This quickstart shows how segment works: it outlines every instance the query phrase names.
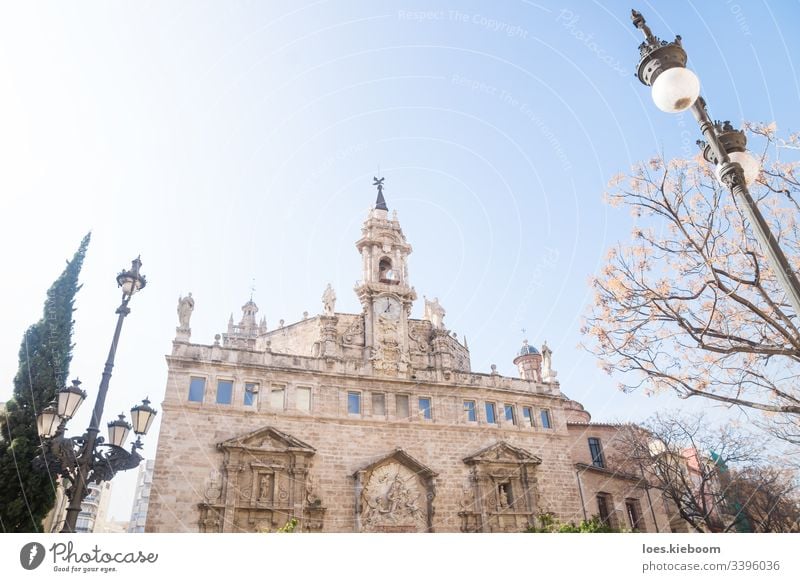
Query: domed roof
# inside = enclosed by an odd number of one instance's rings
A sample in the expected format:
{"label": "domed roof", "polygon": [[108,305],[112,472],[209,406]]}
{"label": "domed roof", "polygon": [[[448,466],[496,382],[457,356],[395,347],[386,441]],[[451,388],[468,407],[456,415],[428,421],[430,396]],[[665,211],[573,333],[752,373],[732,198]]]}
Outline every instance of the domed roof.
{"label": "domed roof", "polygon": [[518,356],[533,355],[540,355],[540,352],[534,347],[528,344],[528,339],[523,340],[523,345],[519,352]]}

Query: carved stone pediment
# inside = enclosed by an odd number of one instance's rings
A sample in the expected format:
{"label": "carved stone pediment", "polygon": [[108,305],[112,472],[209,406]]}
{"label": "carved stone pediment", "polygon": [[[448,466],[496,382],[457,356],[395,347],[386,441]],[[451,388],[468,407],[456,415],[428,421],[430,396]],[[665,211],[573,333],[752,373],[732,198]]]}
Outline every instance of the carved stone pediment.
{"label": "carved stone pediment", "polygon": [[432,478],[438,475],[433,470],[415,459],[401,448],[397,448],[395,451],[381,458],[358,470],[354,475],[354,477],[362,472],[371,470],[389,462],[395,462],[403,465],[423,477],[428,478]]}
{"label": "carved stone pediment", "polygon": [[272,427],[264,427],[253,432],[218,443],[216,447],[223,450],[228,449],[244,449],[250,451],[273,451],[284,452],[288,451],[305,452],[312,454],[316,452],[314,448],[300,440],[286,433],[284,433]]}
{"label": "carved stone pediment", "polygon": [[267,426],[246,434],[218,443],[216,448],[223,453],[219,469],[212,471],[203,503],[199,504],[201,532],[219,531],[237,532],[274,531],[294,518],[298,520],[301,530],[313,531],[322,529],[325,510],[311,472],[315,449],[291,435]]}
{"label": "carved stone pediment", "polygon": [[541,459],[527,451],[503,441],[499,441],[494,444],[478,451],[462,460],[470,467],[470,485],[464,489],[459,515],[462,521],[461,530],[467,532],[481,531],[486,532],[502,531],[507,532],[521,532],[534,521],[537,504],[537,481],[535,473],[536,467],[541,464]]}
{"label": "carved stone pediment", "polygon": [[511,445],[504,441],[500,441],[490,446],[480,450],[463,459],[466,464],[487,463],[500,463],[523,464],[537,465],[541,463],[541,458],[534,455],[523,449]]}
{"label": "carved stone pediment", "polygon": [[392,453],[376,461],[357,471],[354,475],[356,483],[356,519],[358,531],[371,532],[423,532],[432,531],[433,502],[435,494],[434,485],[435,472],[406,453],[400,448]]}

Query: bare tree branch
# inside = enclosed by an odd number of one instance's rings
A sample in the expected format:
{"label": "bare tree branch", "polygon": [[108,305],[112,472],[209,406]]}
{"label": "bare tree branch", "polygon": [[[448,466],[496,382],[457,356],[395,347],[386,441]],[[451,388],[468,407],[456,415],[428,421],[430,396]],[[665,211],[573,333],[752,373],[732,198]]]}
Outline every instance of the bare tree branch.
{"label": "bare tree branch", "polygon": [[668,413],[655,416],[642,426],[630,425],[624,430],[608,459],[617,470],[641,474],[650,487],[661,493],[671,511],[676,514],[695,532],[724,532],[735,531],[786,532],[798,530],[800,513],[796,488],[796,472],[787,468],[778,468],[769,464],[761,447],[753,437],[729,424],[717,429],[711,429],[707,419],[700,415],[689,417]]}
{"label": "bare tree branch", "polygon": [[[593,281],[595,297],[582,332],[588,337],[587,348],[598,356],[607,373],[622,373],[622,390],[674,391],[683,397],[702,397],[732,405],[800,419],[800,314],[793,313],[773,269],[756,240],[747,219],[704,161],[653,159],[637,165],[629,176],[617,176],[610,185],[609,202],[628,206],[636,218],[632,241],[609,250],[608,263]],[[800,190],[800,161],[780,159],[789,146],[800,146],[798,133],[779,141],[773,125],[748,125],[749,131],[763,147],[763,170],[752,190],[765,217],[794,268],[800,271],[800,225],[798,221]],[[792,431],[777,431],[794,443]]]}

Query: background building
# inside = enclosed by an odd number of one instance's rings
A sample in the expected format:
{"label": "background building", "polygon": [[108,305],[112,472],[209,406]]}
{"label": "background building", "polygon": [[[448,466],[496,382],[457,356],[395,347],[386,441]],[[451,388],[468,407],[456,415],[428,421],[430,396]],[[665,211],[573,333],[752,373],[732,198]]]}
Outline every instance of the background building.
{"label": "background building", "polygon": [[[88,484],[89,493],[82,503],[76,524],[76,533],[110,533],[117,530],[116,526],[110,524],[108,520],[108,508],[111,496],[112,481],[106,481],[99,484],[93,483]],[[55,505],[43,522],[43,531],[53,533],[60,532],[63,526],[69,501],[64,494],[64,488],[59,483],[56,493]]]}
{"label": "background building", "polygon": [[127,533],[141,533],[145,531],[145,526],[149,502],[155,462],[147,459],[144,463],[140,464],[138,473],[133,505],[130,519],[127,529]]}
{"label": "background building", "polygon": [[[274,530],[296,517],[301,531],[356,532],[523,531],[546,513],[565,523],[598,515],[616,527],[649,531],[669,531],[662,504],[652,502],[638,478],[619,474],[605,464],[604,447],[612,446],[615,426],[593,424],[583,407],[563,394],[546,344],[539,350],[525,341],[514,358],[519,378],[472,370],[467,342],[445,327],[443,306],[426,298],[423,319],[409,317],[418,294],[410,284],[408,258],[411,250],[394,212],[391,217],[382,193],[382,180],[376,180],[379,195],[356,243],[363,274],[354,289],[364,309],[357,314],[335,312],[335,291],[325,289],[321,314],[269,330],[251,296],[237,324],[231,315],[226,331],[209,344],[191,343],[190,318],[195,305],[191,294],[178,302],[179,325],[168,362],[168,375],[146,532],[225,532]],[[437,259],[447,259],[448,249],[444,242]]]}
{"label": "background building", "polygon": [[90,533],[96,531],[96,528],[106,522],[108,517],[108,507],[112,485],[112,481],[105,481],[98,484],[92,483],[88,485],[89,493],[82,503],[81,508],[76,524],[76,532],[81,533]]}

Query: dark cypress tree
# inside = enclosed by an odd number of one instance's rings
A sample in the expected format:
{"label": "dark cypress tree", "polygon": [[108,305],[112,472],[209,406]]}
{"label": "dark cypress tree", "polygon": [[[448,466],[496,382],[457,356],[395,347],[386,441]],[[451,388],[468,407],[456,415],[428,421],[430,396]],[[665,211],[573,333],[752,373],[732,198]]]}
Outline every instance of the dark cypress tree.
{"label": "dark cypress tree", "polygon": [[73,307],[75,295],[80,288],[78,278],[90,238],[88,233],[82,241],[78,250],[48,291],[42,319],[28,328],[23,338],[19,354],[19,369],[14,381],[14,396],[6,405],[6,414],[0,417],[0,476],[0,532],[41,532],[43,520],[54,504],[56,483],[50,476],[33,468],[32,461],[40,452],[40,439],[37,433],[36,415],[54,399],[57,391],[66,383],[72,352]]}

